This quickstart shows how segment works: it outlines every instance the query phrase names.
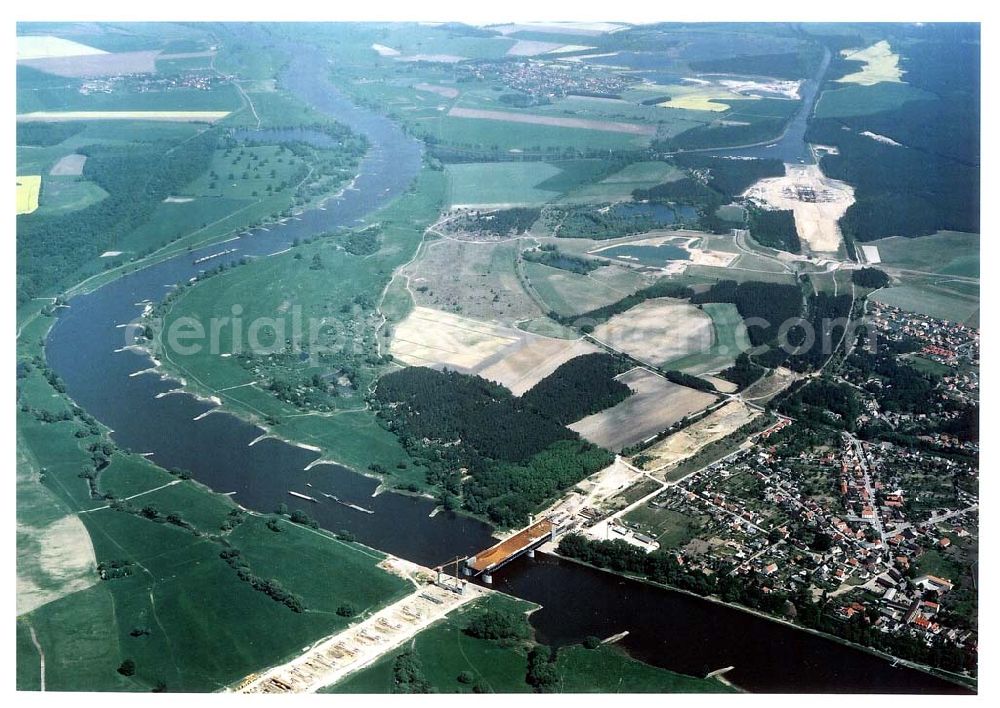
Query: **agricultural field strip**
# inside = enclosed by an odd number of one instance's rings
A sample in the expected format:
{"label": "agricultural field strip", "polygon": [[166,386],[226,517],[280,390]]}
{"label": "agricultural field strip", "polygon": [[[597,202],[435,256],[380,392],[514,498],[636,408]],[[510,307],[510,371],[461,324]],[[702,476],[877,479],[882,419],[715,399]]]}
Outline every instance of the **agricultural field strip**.
{"label": "agricultural field strip", "polygon": [[41,175],[16,176],[16,214],[29,214],[37,210],[39,205],[39,198],[41,186]]}
{"label": "agricultural field strip", "polygon": [[661,376],[646,369],[636,367],[616,378],[633,390],[633,394],[615,406],[585,417],[567,426],[588,440],[610,450],[618,450],[646,439],[668,428],[685,416],[704,409],[718,399],[716,395],[674,384]]}
{"label": "agricultural field strip", "polygon": [[396,326],[389,351],[400,360],[411,365],[446,366],[494,380],[520,395],[571,358],[597,349],[584,341],[550,338],[417,305],[407,317]]}
{"label": "agricultural field strip", "polygon": [[656,126],[616,121],[604,121],[585,119],[534,114],[527,114],[502,111],[454,107],[447,112],[449,116],[462,118],[495,120],[499,121],[602,131],[623,133],[644,136],[654,136],[657,130]]}
{"label": "agricultural field strip", "polygon": [[88,156],[82,154],[72,153],[61,157],[52,167],[48,173],[53,176],[81,176]]}
{"label": "agricultural field strip", "polygon": [[152,110],[148,111],[120,110],[108,111],[38,111],[16,115],[16,121],[21,122],[55,122],[105,120],[140,120],[178,122],[215,122],[228,116],[232,111],[220,111]]}

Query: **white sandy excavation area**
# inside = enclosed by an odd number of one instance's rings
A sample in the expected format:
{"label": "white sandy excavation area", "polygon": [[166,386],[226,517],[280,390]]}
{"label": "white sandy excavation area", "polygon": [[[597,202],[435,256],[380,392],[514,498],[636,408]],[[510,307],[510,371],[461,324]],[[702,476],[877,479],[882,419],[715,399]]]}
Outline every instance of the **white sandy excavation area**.
{"label": "white sandy excavation area", "polygon": [[418,585],[416,590],[405,598],[383,609],[360,623],[322,640],[298,657],[285,664],[266,671],[261,675],[239,685],[235,690],[244,693],[312,693],[323,687],[336,683],[350,674],[370,665],[458,607],[487,595],[491,591],[473,584],[465,584],[462,594],[434,585]]}
{"label": "white sandy excavation area", "polygon": [[733,432],[760,414],[757,410],[749,408],[744,402],[734,400],[724,405],[696,423],[668,437],[643,451],[642,455],[653,458],[641,466],[645,469],[656,471],[677,463],[691,456],[709,444]]}
{"label": "white sandy excavation area", "polygon": [[797,233],[802,242],[813,253],[835,254],[843,241],[838,221],[854,201],[854,188],[843,182],[827,178],[821,171],[818,165],[805,165],[785,164],[785,176],[765,179],[754,184],[744,195],[766,208],[793,211]]}
{"label": "white sandy excavation area", "polygon": [[685,301],[667,298],[659,298],[646,301],[612,318],[595,328],[592,337],[615,349],[624,352],[645,363],[656,365],[694,353],[708,350],[713,344],[714,331],[710,315]]}
{"label": "white sandy excavation area", "polygon": [[675,384],[645,369],[635,368],[619,376],[618,380],[629,386],[635,392],[623,401],[608,409],[586,417],[568,426],[586,439],[605,448],[616,451],[657,434],[687,415],[703,409],[718,399],[711,394]]}
{"label": "white sandy excavation area", "polygon": [[855,49],[842,50],[841,53],[845,59],[864,63],[860,71],[844,76],[836,81],[843,83],[852,83],[868,86],[883,82],[902,83],[903,70],[899,68],[899,55],[893,52],[888,41],[883,40],[867,48],[859,50]]}
{"label": "white sandy excavation area", "polygon": [[430,308],[418,306],[395,327],[390,348],[392,355],[404,363],[416,366],[445,367],[465,373],[476,374],[506,386],[519,396],[574,356],[598,350],[594,346],[582,341],[550,338]]}
{"label": "white sandy excavation area", "polygon": [[179,110],[157,111],[133,111],[121,110],[119,111],[39,111],[17,115],[17,122],[53,122],[103,120],[139,120],[185,122],[214,122],[228,116],[230,111],[187,111]]}
{"label": "white sandy excavation area", "polygon": [[71,154],[60,158],[50,170],[50,175],[59,176],[77,176],[82,175],[83,169],[87,159],[87,155],[77,154]]}

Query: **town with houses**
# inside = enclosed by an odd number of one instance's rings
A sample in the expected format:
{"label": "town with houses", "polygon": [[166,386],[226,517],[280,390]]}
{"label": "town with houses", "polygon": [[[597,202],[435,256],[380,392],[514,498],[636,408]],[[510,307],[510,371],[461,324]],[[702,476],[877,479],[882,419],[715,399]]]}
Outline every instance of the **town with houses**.
{"label": "town with houses", "polygon": [[[934,382],[922,405],[912,410],[886,401],[889,384],[878,376],[862,377],[850,356],[834,380],[858,393],[859,411],[853,422],[831,412],[830,419],[842,429],[816,441],[810,426],[782,413],[780,405],[769,409],[769,426],[749,438],[737,436],[726,456],[675,481],[645,473],[616,497],[579,511],[582,533],[596,539],[620,539],[647,552],[670,549],[687,572],[730,575],[760,586],[761,592],[823,604],[829,617],[845,626],[856,621],[885,635],[934,645],[975,646],[977,629],[978,443],[941,430],[941,422],[975,410],[978,399],[979,332],[975,329],[873,302],[866,325],[874,331],[874,349],[889,347],[892,358],[935,371],[926,381]],[[788,607],[776,613],[795,622],[795,609]]]}

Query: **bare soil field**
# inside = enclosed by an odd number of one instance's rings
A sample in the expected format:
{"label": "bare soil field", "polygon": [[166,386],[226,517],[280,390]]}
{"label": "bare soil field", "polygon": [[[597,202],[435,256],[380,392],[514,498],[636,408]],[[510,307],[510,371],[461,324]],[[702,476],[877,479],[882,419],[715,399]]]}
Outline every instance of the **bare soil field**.
{"label": "bare soil field", "polygon": [[504,349],[518,343],[526,334],[500,326],[417,305],[408,316],[395,327],[390,350],[394,357],[410,365],[443,366],[471,373],[490,357]]}
{"label": "bare soil field", "polygon": [[489,28],[505,35],[521,32],[542,32],[548,34],[565,34],[581,36],[596,36],[625,29],[629,25],[607,22],[527,22],[514,24],[488,26]]}
{"label": "bare soil field", "polygon": [[654,458],[642,465],[643,469],[657,471],[690,457],[707,445],[726,436],[757,417],[760,413],[742,402],[733,400],[696,423],[668,437],[645,450],[642,454]]}
{"label": "bare soil field", "polygon": [[229,115],[230,111],[193,111],[173,110],[151,111],[123,111],[40,111],[17,115],[17,122],[55,122],[101,120],[142,120],[176,122],[215,122]]}
{"label": "bare soil field", "polygon": [[559,49],[563,45],[559,43],[527,40],[518,40],[515,44],[510,47],[506,53],[509,56],[534,56]]}
{"label": "bare soil field", "polygon": [[561,365],[569,360],[581,355],[600,351],[597,347],[583,340],[571,341],[538,337],[532,337],[521,346],[504,352],[503,358],[478,372],[484,378],[502,383],[516,395],[522,395],[540,381],[552,373]]}
{"label": "bare soil field", "polygon": [[743,399],[762,405],[768,400],[785,389],[798,379],[799,375],[784,367],[780,367],[746,389],[743,393]]}
{"label": "bare soil field", "polygon": [[108,53],[103,50],[74,41],[50,35],[18,35],[17,40],[17,61],[63,57],[77,57],[89,55],[100,55]]}
{"label": "bare soil field", "polygon": [[710,316],[687,302],[668,298],[660,298],[646,301],[596,327],[592,335],[597,339],[644,362],[656,365],[694,353],[709,350],[713,343],[713,328]]}
{"label": "bare soil field", "polygon": [[60,598],[91,586],[98,582],[94,550],[88,532],[78,517],[70,514],[39,529],[19,523],[17,527],[18,543],[17,574],[17,614],[21,615]]}
{"label": "bare soil field", "polygon": [[821,171],[818,165],[801,165],[785,164],[786,175],[781,177],[763,179],[751,187],[744,195],[766,208],[793,211],[798,236],[810,252],[828,254],[837,253],[842,243],[842,236],[838,222],[854,201],[854,188],[843,182],[827,178]]}
{"label": "bare soil field", "polygon": [[730,393],[735,392],[739,387],[735,384],[722,378],[706,374],[704,374],[699,377],[713,384],[717,390],[723,393]]}
{"label": "bare soil field", "polygon": [[156,73],[156,58],[168,58],[161,55],[161,50],[148,50],[144,51],[94,54],[82,56],[59,56],[22,60],[17,63],[48,73],[71,78],[83,78],[135,73]]}
{"label": "bare soil field", "polygon": [[478,375],[502,384],[519,396],[563,363],[578,355],[595,351],[596,347],[582,341],[550,338],[425,307],[417,306],[395,329],[389,351],[401,362],[416,366],[445,367],[472,375]]}
{"label": "bare soil field", "polygon": [[81,175],[88,156],[80,154],[71,154],[60,158],[50,170],[50,175],[57,176],[77,176]]}
{"label": "bare soil field", "polygon": [[645,136],[656,135],[656,126],[616,121],[604,121],[534,114],[517,113],[509,111],[495,111],[489,110],[454,107],[449,111],[449,116],[476,119],[485,119],[509,122],[594,130],[623,133]]}
{"label": "bare soil field", "polygon": [[456,98],[460,93],[458,89],[451,87],[436,85],[425,83],[419,83],[414,85],[414,89],[436,94],[446,98]]}
{"label": "bare soil field", "polygon": [[519,244],[515,242],[472,242],[445,239],[427,243],[417,260],[400,271],[407,278],[414,302],[418,305],[512,326],[517,321],[536,318],[545,314],[523,289],[515,271],[515,260]]}
{"label": "bare soil field", "polygon": [[665,429],[685,416],[703,409],[715,401],[716,397],[711,394],[675,384],[644,369],[635,368],[616,378],[633,389],[633,395],[613,407],[586,417],[568,426],[591,442],[617,452],[623,448],[646,439]]}
{"label": "bare soil field", "polygon": [[[21,58],[21,40],[36,38],[19,37],[19,54],[18,63],[47,73],[70,78],[90,78],[135,73],[157,73],[156,61],[214,56],[215,51],[201,51],[166,54],[159,50],[108,53],[82,44],[60,40],[63,44],[47,43],[26,49],[24,58]],[[58,39],[50,36],[50,40]]]}

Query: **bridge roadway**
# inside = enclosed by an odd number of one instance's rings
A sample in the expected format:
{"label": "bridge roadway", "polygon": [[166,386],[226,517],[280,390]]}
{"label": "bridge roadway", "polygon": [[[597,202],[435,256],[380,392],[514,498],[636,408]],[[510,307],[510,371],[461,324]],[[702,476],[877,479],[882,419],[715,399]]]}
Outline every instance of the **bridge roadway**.
{"label": "bridge roadway", "polygon": [[531,525],[503,541],[477,554],[466,559],[466,572],[475,575],[485,574],[486,575],[509,562],[523,553],[530,551],[554,537],[555,525],[549,519],[543,519]]}

